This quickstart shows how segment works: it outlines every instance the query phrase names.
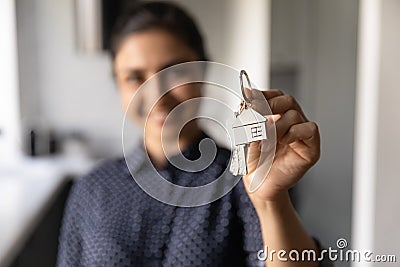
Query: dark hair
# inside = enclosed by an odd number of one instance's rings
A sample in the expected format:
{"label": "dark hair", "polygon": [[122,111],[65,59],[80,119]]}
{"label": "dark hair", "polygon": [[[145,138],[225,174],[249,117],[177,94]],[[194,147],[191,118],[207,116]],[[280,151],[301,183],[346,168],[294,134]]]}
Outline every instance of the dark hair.
{"label": "dark hair", "polygon": [[202,36],[194,20],[186,11],[174,4],[165,2],[145,2],[139,1],[139,2],[130,7],[117,21],[113,29],[111,40],[111,45],[110,49],[112,60],[114,61],[123,40],[130,34],[156,28],[165,30],[175,35],[183,41],[187,46],[195,51],[198,55],[200,60],[207,60],[207,56],[205,50]]}

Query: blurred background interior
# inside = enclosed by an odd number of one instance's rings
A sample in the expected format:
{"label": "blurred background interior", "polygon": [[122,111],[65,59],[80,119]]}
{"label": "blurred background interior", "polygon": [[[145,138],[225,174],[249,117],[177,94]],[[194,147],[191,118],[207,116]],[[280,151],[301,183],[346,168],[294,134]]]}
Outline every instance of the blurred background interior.
{"label": "blurred background interior", "polygon": [[[400,41],[400,0],[217,0],[176,0],[196,18],[205,36],[211,59],[240,69],[245,68],[259,88],[277,88],[297,97],[309,118],[319,124],[322,137],[322,156],[319,162],[306,176],[295,189],[296,207],[309,232],[318,237],[324,246],[336,248],[337,238],[345,238],[352,249],[369,249],[377,253],[394,254],[400,251],[399,213],[395,207],[399,200],[397,189],[400,185],[398,161],[400,122],[397,102],[400,97],[399,83]],[[54,266],[57,249],[57,239],[64,202],[73,179],[86,172],[99,161],[122,154],[121,131],[123,116],[117,91],[112,79],[110,59],[107,52],[110,30],[116,17],[130,0],[1,0],[0,6],[0,266]],[[365,266],[365,263],[336,262],[337,266]],[[132,128],[133,142],[139,135],[138,129]]]}

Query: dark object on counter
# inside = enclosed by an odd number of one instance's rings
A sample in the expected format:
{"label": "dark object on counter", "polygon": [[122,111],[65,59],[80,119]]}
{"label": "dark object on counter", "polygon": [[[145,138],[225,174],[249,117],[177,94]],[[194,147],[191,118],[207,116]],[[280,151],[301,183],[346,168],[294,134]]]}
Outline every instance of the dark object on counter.
{"label": "dark object on counter", "polygon": [[30,129],[27,144],[27,154],[33,157],[39,156],[43,156],[55,154],[59,152],[58,137],[56,133],[52,130],[46,130]]}
{"label": "dark object on counter", "polygon": [[30,133],[29,146],[30,144],[29,149],[30,147],[29,154],[31,156],[36,156],[36,134],[34,130],[31,130]]}
{"label": "dark object on counter", "polygon": [[58,141],[57,136],[54,131],[50,131],[49,136],[49,154],[56,154],[58,151]]}

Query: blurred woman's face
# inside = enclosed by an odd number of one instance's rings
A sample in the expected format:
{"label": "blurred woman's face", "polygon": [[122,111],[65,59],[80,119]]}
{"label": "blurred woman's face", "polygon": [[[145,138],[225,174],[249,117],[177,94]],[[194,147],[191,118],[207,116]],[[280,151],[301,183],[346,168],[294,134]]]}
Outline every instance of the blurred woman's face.
{"label": "blurred woman's face", "polygon": [[[121,93],[123,109],[127,110],[129,105],[128,116],[141,126],[146,126],[146,131],[151,130],[148,134],[159,135],[168,115],[174,107],[192,98],[200,97],[200,89],[198,84],[187,84],[177,87],[165,94],[167,88],[155,88],[168,86],[153,77],[140,91],[140,97],[135,97],[138,101],[131,102],[132,97],[143,83],[156,73],[166,68],[176,64],[191,61],[198,60],[198,56],[194,51],[178,38],[174,35],[164,30],[159,29],[155,29],[131,34],[123,40],[115,59],[114,66],[117,84]],[[141,106],[147,106],[152,106],[151,112],[143,112],[147,114],[140,114],[142,110]],[[154,97],[157,92],[161,95]],[[132,105],[136,106],[132,110]]]}

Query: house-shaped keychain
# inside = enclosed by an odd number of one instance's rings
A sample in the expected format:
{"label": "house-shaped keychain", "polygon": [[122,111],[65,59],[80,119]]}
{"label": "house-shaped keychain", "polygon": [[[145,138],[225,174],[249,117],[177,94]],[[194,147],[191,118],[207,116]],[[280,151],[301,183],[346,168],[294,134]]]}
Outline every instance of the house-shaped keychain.
{"label": "house-shaped keychain", "polygon": [[248,75],[243,69],[239,75],[241,90],[243,98],[240,105],[239,111],[235,113],[235,120],[232,125],[233,134],[235,147],[232,152],[230,171],[233,175],[244,175],[248,174],[247,163],[247,152],[249,143],[267,139],[266,124],[267,118],[262,115],[253,109],[251,107],[252,98],[247,97],[243,83],[243,76],[245,76],[251,89],[251,84]]}
{"label": "house-shaped keychain", "polygon": [[235,147],[236,146],[256,141],[267,139],[266,124],[267,118],[263,116],[259,113],[251,108],[246,108],[237,116],[232,126],[233,130]]}

